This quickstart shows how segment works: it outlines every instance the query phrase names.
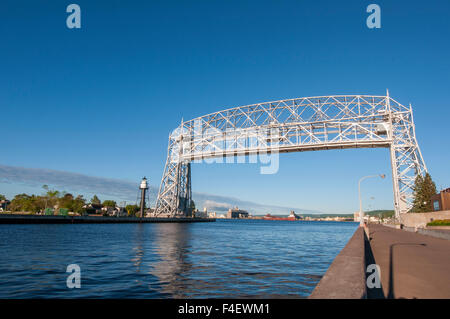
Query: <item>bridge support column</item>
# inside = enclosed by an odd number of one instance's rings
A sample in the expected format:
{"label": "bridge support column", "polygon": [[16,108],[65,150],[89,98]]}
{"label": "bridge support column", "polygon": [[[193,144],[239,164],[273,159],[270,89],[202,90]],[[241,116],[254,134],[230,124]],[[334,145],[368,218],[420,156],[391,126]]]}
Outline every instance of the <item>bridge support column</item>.
{"label": "bridge support column", "polygon": [[392,173],[393,192],[394,198],[394,202],[395,218],[398,222],[400,219],[400,215],[402,211],[401,207],[403,206],[400,201],[400,193],[398,175],[398,170],[395,151],[395,148],[392,144],[390,147],[390,154]]}
{"label": "bridge support column", "polygon": [[155,209],[154,216],[161,217],[187,217],[192,215],[192,211],[191,207],[192,203],[191,176],[191,165],[190,161],[182,160],[181,157],[183,153],[183,135],[177,132],[169,137],[168,155],[159,191]]}
{"label": "bridge support column", "polygon": [[[390,112],[390,119],[388,125],[390,126],[389,137],[391,139],[390,152],[394,193],[394,200],[395,216],[397,221],[401,222],[401,215],[410,211],[413,205],[414,195],[414,186],[417,175],[422,175],[426,173],[427,169],[422,157],[415,133],[415,128],[413,120],[413,115],[411,105],[407,112],[398,113]],[[387,104],[389,108],[389,96],[387,96]]]}

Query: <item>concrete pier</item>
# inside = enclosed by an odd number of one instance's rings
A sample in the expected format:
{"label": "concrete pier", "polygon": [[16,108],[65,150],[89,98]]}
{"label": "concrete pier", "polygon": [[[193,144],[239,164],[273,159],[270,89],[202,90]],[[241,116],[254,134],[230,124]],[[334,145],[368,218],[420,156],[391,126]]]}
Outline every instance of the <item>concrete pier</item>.
{"label": "concrete pier", "polygon": [[[436,235],[437,230],[426,230],[422,233],[404,229],[397,229],[382,225],[370,225],[365,228],[359,227],[344,248],[335,259],[309,298],[314,299],[385,299],[417,298],[422,299],[450,299],[450,240],[442,238],[447,236]],[[374,271],[366,272],[368,266],[373,264],[379,265],[380,270],[381,288],[368,288],[366,282],[369,275]]]}
{"label": "concrete pier", "polygon": [[381,280],[384,297],[389,298],[450,298],[450,241],[417,233],[404,230],[390,228],[382,225],[369,225],[369,230],[370,244],[374,257],[375,263],[379,265],[381,269]]}
{"label": "concrete pier", "polygon": [[346,245],[335,259],[308,299],[361,299],[366,298],[367,292],[366,293],[365,258],[365,243],[367,240],[365,232],[363,228],[359,227]]}
{"label": "concrete pier", "polygon": [[4,214],[0,214],[0,224],[81,224],[104,223],[178,223],[207,222],[215,222],[215,219],[207,218],[191,218],[193,217],[185,218],[151,218],[145,217],[141,218],[137,217],[114,217],[92,216],[54,216],[32,215]]}

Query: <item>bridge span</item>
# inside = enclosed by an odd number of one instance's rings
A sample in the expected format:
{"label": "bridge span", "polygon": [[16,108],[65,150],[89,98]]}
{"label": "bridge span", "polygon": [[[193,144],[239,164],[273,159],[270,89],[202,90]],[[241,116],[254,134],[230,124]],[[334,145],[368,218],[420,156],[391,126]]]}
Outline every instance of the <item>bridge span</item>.
{"label": "bridge span", "polygon": [[191,162],[213,158],[262,154],[354,148],[371,148],[380,147],[389,148],[392,172],[395,214],[398,219],[412,208],[414,180],[418,174],[423,175],[427,170],[416,139],[412,108],[404,106],[391,98],[387,92],[386,96],[358,95],[341,95],[297,98],[256,104],[232,108],[202,116],[182,123],[169,135],[168,154],[156,204],[155,216],[191,216],[192,191],[191,186]]}

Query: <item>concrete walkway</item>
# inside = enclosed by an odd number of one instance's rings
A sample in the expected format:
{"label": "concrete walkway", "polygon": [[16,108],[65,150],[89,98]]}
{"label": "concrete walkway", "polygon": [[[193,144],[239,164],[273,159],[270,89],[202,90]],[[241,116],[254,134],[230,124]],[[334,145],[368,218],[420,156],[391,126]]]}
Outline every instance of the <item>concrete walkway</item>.
{"label": "concrete walkway", "polygon": [[384,295],[388,298],[450,298],[450,241],[419,234],[402,230],[394,229],[380,225],[369,225],[369,230],[370,244],[376,264],[380,265],[381,271],[381,279]]}

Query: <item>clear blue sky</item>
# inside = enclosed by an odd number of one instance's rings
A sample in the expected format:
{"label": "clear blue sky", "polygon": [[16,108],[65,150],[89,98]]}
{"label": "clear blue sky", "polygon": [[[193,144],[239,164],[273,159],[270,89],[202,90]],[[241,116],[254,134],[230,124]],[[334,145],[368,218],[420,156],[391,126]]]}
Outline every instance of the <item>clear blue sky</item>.
{"label": "clear blue sky", "polygon": [[[450,187],[449,160],[450,156],[449,133],[450,104],[447,96],[450,91],[450,1],[368,1],[358,0],[336,1],[311,0],[305,1],[213,1],[16,1],[3,0],[0,4],[0,125],[1,138],[0,164],[36,168],[46,168],[136,181],[146,174],[154,185],[159,185],[166,156],[168,134],[183,119],[189,119],[225,108],[273,100],[306,96],[341,94],[384,94],[388,87],[392,97],[401,103],[413,105],[417,135],[425,161],[438,187]],[[357,181],[360,176],[376,173],[387,173],[388,179],[365,181],[365,208],[393,208],[388,150],[351,150],[282,154],[279,173],[274,175],[260,175],[258,165],[193,165],[193,191],[234,197],[274,205],[286,205],[330,212],[351,212],[357,209]],[[366,6],[375,2],[381,6],[382,28],[374,30],[366,27]],[[66,5],[78,3],[82,11],[82,29],[66,28]]]}

